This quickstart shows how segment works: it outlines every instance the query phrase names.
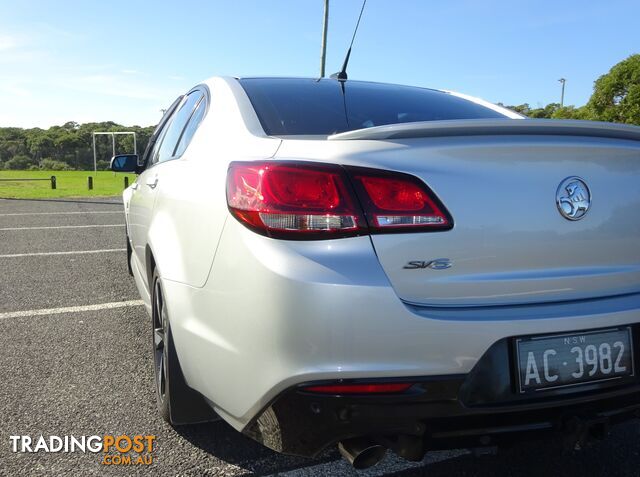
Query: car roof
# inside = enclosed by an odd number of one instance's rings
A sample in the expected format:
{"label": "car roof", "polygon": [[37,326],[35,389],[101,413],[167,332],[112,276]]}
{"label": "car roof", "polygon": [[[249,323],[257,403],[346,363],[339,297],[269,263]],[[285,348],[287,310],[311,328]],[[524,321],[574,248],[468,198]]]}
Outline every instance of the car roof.
{"label": "car roof", "polygon": [[[335,78],[327,77],[318,78],[320,77],[288,76],[271,76],[265,75],[263,76],[248,76],[234,77],[238,80],[295,80],[324,81],[341,81]],[[434,88],[396,83],[392,83],[379,81],[352,79],[343,80],[347,83],[356,83],[373,84],[404,87],[417,88],[446,93],[449,91]]]}

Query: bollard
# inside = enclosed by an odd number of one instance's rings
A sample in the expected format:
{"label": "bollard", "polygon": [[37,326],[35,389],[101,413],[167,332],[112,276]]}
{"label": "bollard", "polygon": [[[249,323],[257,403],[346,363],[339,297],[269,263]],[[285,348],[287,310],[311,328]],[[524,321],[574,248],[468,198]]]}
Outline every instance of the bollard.
{"label": "bollard", "polygon": [[130,177],[126,176],[124,178],[124,187],[125,189],[129,187],[129,178]]}
{"label": "bollard", "polygon": [[51,179],[51,189],[54,190],[57,188],[57,183],[56,176],[51,176],[50,181]]}
{"label": "bollard", "polygon": [[93,177],[89,176],[88,179],[88,189],[91,190],[93,189]]}

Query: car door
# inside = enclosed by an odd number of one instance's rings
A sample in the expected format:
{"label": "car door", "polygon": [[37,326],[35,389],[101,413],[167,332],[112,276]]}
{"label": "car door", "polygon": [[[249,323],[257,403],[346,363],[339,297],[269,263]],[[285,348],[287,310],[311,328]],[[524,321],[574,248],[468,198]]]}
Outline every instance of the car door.
{"label": "car door", "polygon": [[148,206],[148,202],[153,196],[153,191],[146,190],[146,187],[141,187],[147,180],[150,175],[148,172],[152,164],[151,158],[157,155],[158,148],[160,145],[162,137],[175,111],[185,97],[181,94],[172,104],[165,113],[153,133],[150,139],[146,149],[139,164],[143,166],[143,170],[134,183],[130,186],[131,194],[129,200],[125,204],[127,219],[127,234],[133,251],[132,256],[136,261],[140,270],[144,270],[144,250],[145,246],[142,231],[142,218],[145,216],[144,211]]}
{"label": "car door", "polygon": [[[167,113],[167,118],[154,136],[154,142],[145,159],[145,168],[136,181],[130,203],[130,238],[135,257],[142,271],[147,270],[146,255],[146,250],[148,243],[148,230],[152,220],[155,201],[157,193],[162,183],[163,163],[175,157],[174,153],[184,129],[195,107],[203,95],[202,91],[194,90],[172,106],[174,110]],[[141,274],[146,283],[147,278],[146,273]]]}

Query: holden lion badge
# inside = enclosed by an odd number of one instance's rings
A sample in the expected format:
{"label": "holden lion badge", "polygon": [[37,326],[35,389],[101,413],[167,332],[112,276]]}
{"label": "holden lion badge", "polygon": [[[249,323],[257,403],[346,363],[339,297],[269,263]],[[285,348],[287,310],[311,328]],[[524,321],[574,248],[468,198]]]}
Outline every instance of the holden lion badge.
{"label": "holden lion badge", "polygon": [[558,209],[562,216],[569,220],[578,220],[583,218],[587,213],[591,205],[591,192],[583,179],[574,176],[569,177],[562,181],[557,190],[556,197],[556,201]]}

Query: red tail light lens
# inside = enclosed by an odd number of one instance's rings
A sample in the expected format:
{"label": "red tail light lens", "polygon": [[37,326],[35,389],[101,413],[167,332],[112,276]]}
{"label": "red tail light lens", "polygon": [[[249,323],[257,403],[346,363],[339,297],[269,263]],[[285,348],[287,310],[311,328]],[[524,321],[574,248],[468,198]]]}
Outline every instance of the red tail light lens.
{"label": "red tail light lens", "polygon": [[343,237],[367,233],[365,219],[350,190],[345,171],[339,166],[319,164],[266,162],[260,163],[243,163],[235,162],[230,165],[227,182],[227,201],[230,210],[235,217],[257,232],[276,238],[306,239]]}
{"label": "red tail light lens", "polygon": [[368,195],[376,206],[381,209],[392,211],[418,211],[422,210],[429,199],[425,195],[424,191],[415,184],[408,182],[391,178],[373,177],[360,176],[356,178],[362,182]]}
{"label": "red tail light lens", "polygon": [[340,206],[341,196],[338,185],[341,180],[340,175],[325,171],[319,171],[307,169],[296,169],[282,166],[271,170],[265,176],[264,184],[269,194],[277,204],[286,207],[301,207],[307,209],[333,210]]}
{"label": "red tail light lens", "polygon": [[264,162],[234,162],[230,165],[227,178],[227,201],[230,212],[241,222],[256,232],[275,238],[299,239],[312,239],[333,238],[378,233],[446,230],[453,228],[453,222],[449,214],[431,190],[416,177],[406,174],[373,169],[313,163],[268,161]]}
{"label": "red tail light lens", "polygon": [[369,169],[357,168],[348,168],[363,208],[371,230],[379,233],[390,232],[428,230],[447,230],[452,228],[453,224],[451,217],[432,191],[421,181],[416,177],[406,174]]}
{"label": "red tail light lens", "polygon": [[405,392],[414,384],[411,383],[370,383],[366,384],[342,384],[320,385],[304,387],[303,390],[308,392],[324,394],[332,394],[336,395],[347,394],[389,394]]}

